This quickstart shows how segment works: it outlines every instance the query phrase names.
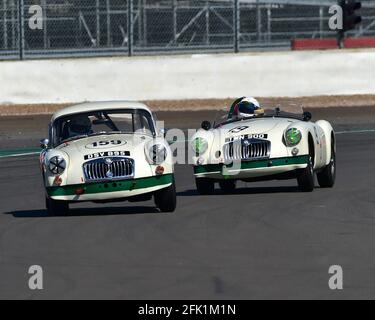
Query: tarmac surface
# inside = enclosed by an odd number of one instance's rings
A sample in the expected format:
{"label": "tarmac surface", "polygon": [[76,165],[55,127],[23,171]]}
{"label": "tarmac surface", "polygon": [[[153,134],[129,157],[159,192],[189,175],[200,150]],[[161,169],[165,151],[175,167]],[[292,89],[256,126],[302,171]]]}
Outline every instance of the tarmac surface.
{"label": "tarmac surface", "polygon": [[[90,204],[73,205],[69,217],[48,217],[44,208],[44,192],[36,156],[0,159],[0,299],[84,299],[165,299],[302,299],[319,298],[326,299],[375,299],[375,165],[375,118],[373,109],[363,110],[358,114],[335,112],[328,110],[319,112],[318,117],[331,120],[338,131],[353,131],[337,135],[338,151],[338,173],[336,186],[332,189],[317,189],[312,193],[302,193],[297,190],[295,181],[281,181],[249,184],[241,183],[235,194],[225,195],[218,191],[214,196],[201,196],[196,193],[191,166],[176,166],[176,177],[178,193],[178,208],[174,214],[162,214],[156,211],[152,202],[136,204],[121,203],[104,205]],[[12,147],[32,147],[46,131],[49,117],[0,118],[1,135],[0,149]],[[190,126],[197,128],[203,119],[212,119],[212,113],[166,113],[158,116],[167,120],[166,126],[186,129]],[[31,265],[41,265],[44,273],[44,290],[32,292],[28,286],[29,277],[28,270]],[[340,265],[344,272],[344,291],[331,291],[328,285],[329,277],[328,271],[331,265]]]}

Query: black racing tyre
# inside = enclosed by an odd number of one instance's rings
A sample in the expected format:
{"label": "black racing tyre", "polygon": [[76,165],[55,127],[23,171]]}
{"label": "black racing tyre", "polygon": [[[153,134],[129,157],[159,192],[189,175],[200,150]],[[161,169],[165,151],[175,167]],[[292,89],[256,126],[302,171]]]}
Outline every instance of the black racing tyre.
{"label": "black racing tyre", "polygon": [[308,165],[305,169],[301,170],[300,171],[297,179],[298,181],[298,185],[300,190],[304,192],[311,192],[314,190],[315,186],[314,172],[313,163],[311,156],[310,156],[309,160]]}
{"label": "black racing tyre", "polygon": [[325,167],[323,171],[319,172],[317,175],[318,182],[321,188],[331,188],[335,185],[336,177],[336,154],[333,146],[332,148],[331,157],[329,165]]}
{"label": "black racing tyre", "polygon": [[213,180],[204,178],[196,178],[196,185],[198,193],[202,195],[210,195],[214,194],[215,190],[215,183]]}
{"label": "black racing tyre", "polygon": [[234,180],[222,180],[224,181],[220,181],[219,183],[221,190],[225,193],[231,193],[235,191],[236,187],[236,181]]}
{"label": "black racing tyre", "polygon": [[47,212],[49,216],[64,216],[68,215],[69,211],[69,203],[65,201],[57,201],[46,197],[46,206]]}
{"label": "black racing tyre", "polygon": [[158,209],[162,212],[168,213],[176,211],[177,201],[176,188],[174,178],[173,181],[172,185],[167,188],[165,188],[156,192],[155,191],[154,198],[155,204]]}

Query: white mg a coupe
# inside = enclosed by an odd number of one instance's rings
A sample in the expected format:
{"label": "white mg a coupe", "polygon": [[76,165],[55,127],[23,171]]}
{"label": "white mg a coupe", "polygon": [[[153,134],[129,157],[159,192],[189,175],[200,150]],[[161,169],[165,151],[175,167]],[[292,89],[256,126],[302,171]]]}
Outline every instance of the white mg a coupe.
{"label": "white mg a coupe", "polygon": [[88,201],[102,203],[127,200],[131,202],[146,201],[154,198],[156,206],[163,212],[173,212],[176,207],[176,196],[172,156],[170,148],[163,135],[156,127],[156,123],[150,110],[144,104],[133,102],[104,102],[100,103],[87,103],[70,107],[56,113],[52,118],[49,128],[49,139],[45,139],[41,143],[43,150],[40,157],[41,168],[46,190],[46,205],[49,215],[60,215],[67,214],[69,210],[69,204]]}
{"label": "white mg a coupe", "polygon": [[269,180],[297,179],[300,190],[307,192],[313,191],[315,184],[315,174],[322,188],[330,188],[334,186],[336,175],[336,154],[335,133],[330,123],[323,120],[312,122],[310,113],[301,111],[299,114],[283,112],[279,107],[267,110],[260,107],[258,101],[253,98],[240,98],[234,102],[229,113],[221,120],[212,126],[210,122],[206,121],[202,123],[202,129],[197,132],[192,140],[194,170],[198,192],[205,195],[214,193],[215,183],[218,183],[224,192],[233,192],[237,181],[251,182]]}

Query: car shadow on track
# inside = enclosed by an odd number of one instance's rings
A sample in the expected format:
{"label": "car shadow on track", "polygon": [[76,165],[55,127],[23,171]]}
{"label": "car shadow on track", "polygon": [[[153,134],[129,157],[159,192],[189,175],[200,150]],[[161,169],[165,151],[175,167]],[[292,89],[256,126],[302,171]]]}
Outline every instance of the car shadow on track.
{"label": "car shadow on track", "polygon": [[[106,208],[88,208],[80,209],[82,208],[75,209],[71,209],[66,217],[78,217],[99,216],[134,215],[143,215],[160,213],[156,208],[152,207],[110,207]],[[45,209],[41,209],[39,210],[22,210],[18,211],[6,212],[7,215],[12,215],[16,218],[47,218],[62,217],[49,215]]]}
{"label": "car shadow on track", "polygon": [[[265,187],[243,188],[239,188],[232,192],[228,193],[225,192],[219,189],[216,189],[214,194],[213,194],[213,196],[218,195],[241,195],[264,194],[269,194],[292,193],[301,193],[301,192],[298,187],[290,186],[286,186],[284,187]],[[186,191],[177,193],[177,196],[182,197],[189,197],[200,196],[200,194],[196,191],[198,190],[188,190]],[[208,196],[212,196],[212,195],[208,195]]]}

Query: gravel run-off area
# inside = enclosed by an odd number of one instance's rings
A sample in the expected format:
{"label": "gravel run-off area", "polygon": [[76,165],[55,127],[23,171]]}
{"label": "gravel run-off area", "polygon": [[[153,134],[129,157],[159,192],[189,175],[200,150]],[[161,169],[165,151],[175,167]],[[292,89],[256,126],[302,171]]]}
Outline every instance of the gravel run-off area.
{"label": "gravel run-off area", "polygon": [[[344,107],[367,107],[375,105],[375,95],[353,95],[349,96],[322,96],[312,97],[290,98],[283,97],[277,98],[258,98],[261,104],[265,106],[273,106],[298,105],[307,108]],[[227,99],[207,99],[185,100],[153,101],[143,101],[154,111],[191,111],[214,110],[220,110],[229,107],[236,98],[229,98]],[[65,104],[37,104],[15,105],[0,105],[0,116],[18,116],[44,114],[51,114],[58,110],[73,104],[72,102]]]}

